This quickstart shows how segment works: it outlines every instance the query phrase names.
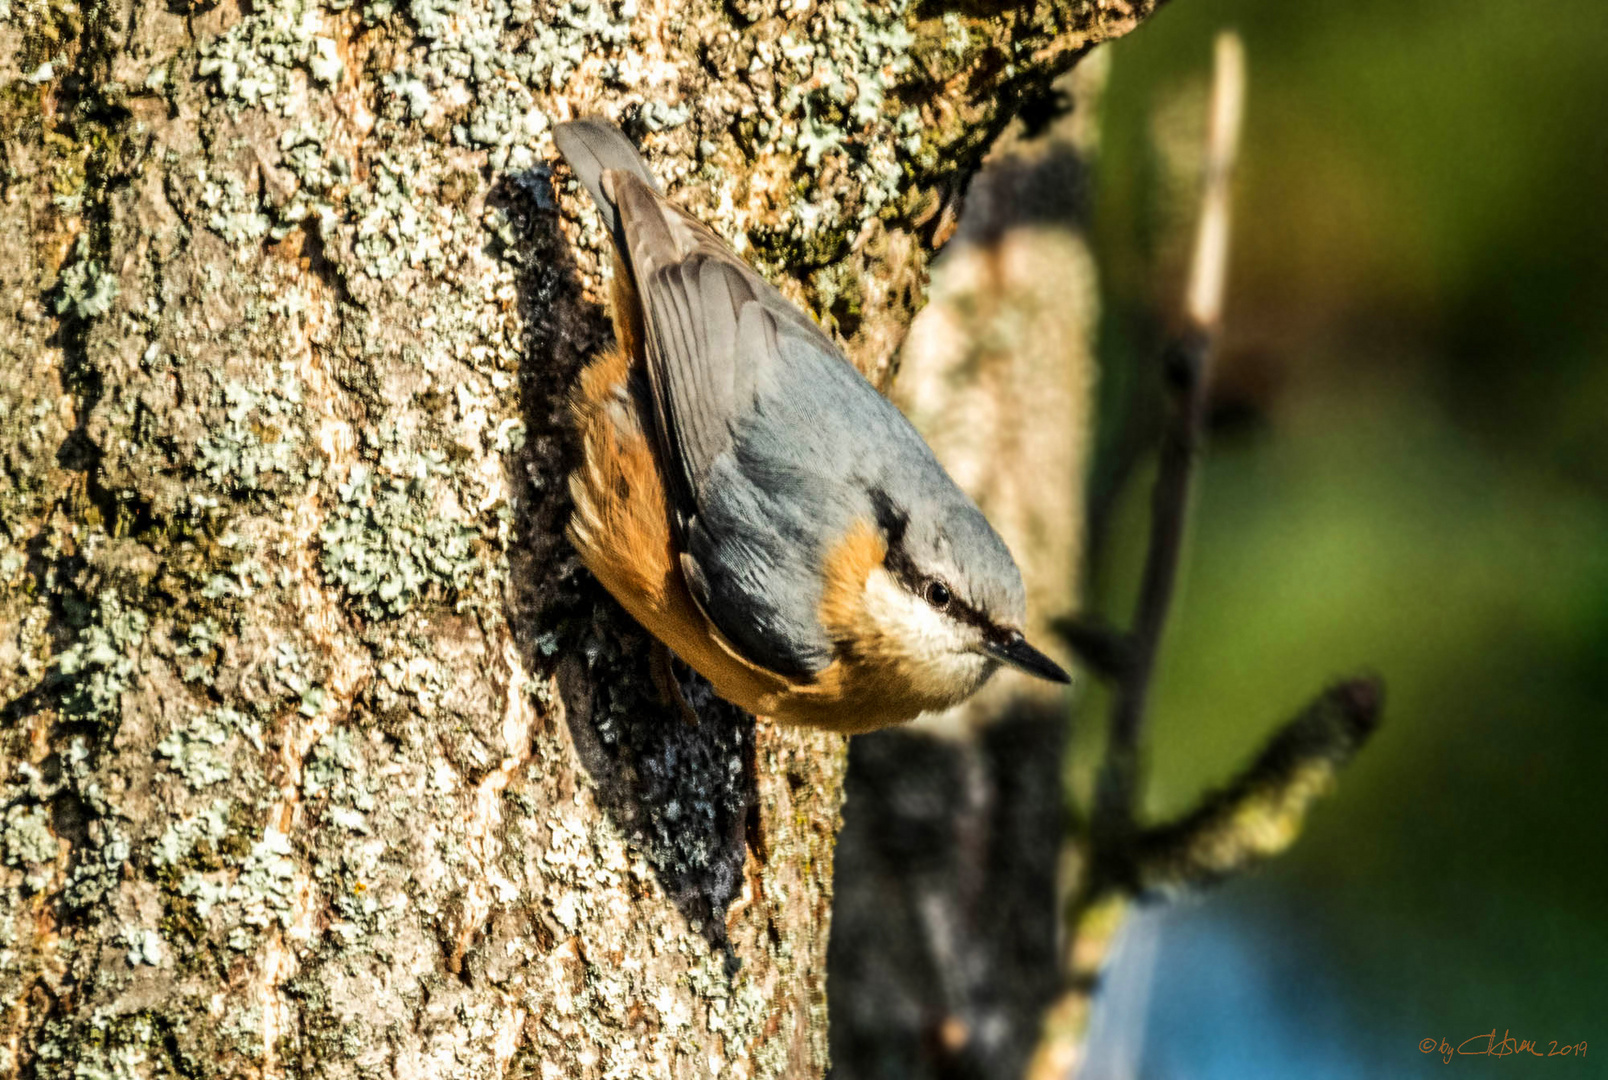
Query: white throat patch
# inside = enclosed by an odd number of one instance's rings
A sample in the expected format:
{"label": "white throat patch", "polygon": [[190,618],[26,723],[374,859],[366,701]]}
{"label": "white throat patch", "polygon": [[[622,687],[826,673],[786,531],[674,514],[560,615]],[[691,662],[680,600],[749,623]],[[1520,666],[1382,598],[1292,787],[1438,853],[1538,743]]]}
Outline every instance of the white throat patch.
{"label": "white throat patch", "polygon": [[928,708],[946,707],[971,695],[994,671],[998,663],[976,651],[980,636],[977,630],[940,612],[902,586],[887,569],[878,567],[868,576],[864,597],[864,614],[883,641],[883,647],[917,695],[931,702]]}

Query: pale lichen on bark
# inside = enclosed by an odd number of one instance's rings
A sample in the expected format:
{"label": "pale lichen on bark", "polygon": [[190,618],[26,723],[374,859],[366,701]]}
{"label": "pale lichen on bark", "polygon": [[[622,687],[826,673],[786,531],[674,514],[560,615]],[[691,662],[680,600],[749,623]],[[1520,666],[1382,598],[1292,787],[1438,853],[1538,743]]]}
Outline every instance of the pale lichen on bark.
{"label": "pale lichen on bark", "polygon": [[352,3],[12,0],[0,3],[0,356],[0,1076],[811,1076],[825,1064],[823,964],[842,741],[723,714],[688,732],[652,693],[639,634],[580,572],[564,541],[565,392],[579,363],[602,343],[602,234],[582,198],[554,180],[551,123],[585,111],[613,113],[639,135],[667,184],[837,328],[867,371],[885,372],[922,292],[928,250],[981,154],[1015,108],[1099,37],[1124,29],[1150,6],[1061,4],[937,15],[912,4],[467,0]]}

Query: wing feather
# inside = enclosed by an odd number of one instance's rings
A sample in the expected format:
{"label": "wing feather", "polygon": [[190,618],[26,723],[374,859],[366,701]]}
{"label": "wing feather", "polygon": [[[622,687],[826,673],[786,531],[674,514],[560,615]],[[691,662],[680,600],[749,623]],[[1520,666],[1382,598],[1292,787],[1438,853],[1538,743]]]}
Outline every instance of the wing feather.
{"label": "wing feather", "polygon": [[818,619],[820,546],[842,534],[862,507],[850,500],[863,486],[839,482],[844,471],[864,467],[865,408],[892,408],[855,372],[830,339],[711,231],[631,173],[608,172],[603,181],[615,203],[628,266],[641,302],[648,374],[666,480],[688,586],[711,619],[746,656],[775,672],[801,675],[820,671],[832,661],[832,645]]}
{"label": "wing feather", "polygon": [[677,510],[684,523],[697,514],[699,495],[712,463],[732,446],[733,428],[752,406],[756,385],[779,363],[775,347],[777,312],[790,322],[802,321],[831,350],[830,341],[702,223],[686,214],[632,174],[610,174],[630,266],[641,300],[647,335],[648,366],[666,456],[676,469]]}

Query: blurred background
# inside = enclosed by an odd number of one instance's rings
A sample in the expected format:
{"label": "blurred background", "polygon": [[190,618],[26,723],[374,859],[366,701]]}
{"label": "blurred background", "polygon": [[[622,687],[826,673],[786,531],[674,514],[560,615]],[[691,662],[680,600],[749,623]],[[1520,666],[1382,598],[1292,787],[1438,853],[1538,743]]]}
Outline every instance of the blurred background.
{"label": "blurred background", "polygon": [[[1149,812],[1173,815],[1235,770],[1273,728],[1335,676],[1373,670],[1387,683],[1385,722],[1291,852],[1247,880],[1132,922],[1119,948],[1087,1075],[1186,1078],[1608,1075],[1608,538],[1608,5],[1599,0],[1388,0],[1178,0],[1110,52],[1089,218],[1102,294],[1097,452],[1090,482],[1091,608],[1126,620],[1143,550],[1150,458],[1135,450],[1153,436],[1158,315],[1175,309],[1196,195],[1213,33],[1236,27],[1246,42],[1250,73],[1224,339],[1183,584],[1160,665],[1149,733]],[[1538,1044],[1588,1042],[1586,1059],[1442,1059],[1419,1051],[1421,1039],[1460,1041],[1495,1029]],[[1087,797],[1107,704],[1097,692],[1081,702],[1067,767],[1075,790]]]}

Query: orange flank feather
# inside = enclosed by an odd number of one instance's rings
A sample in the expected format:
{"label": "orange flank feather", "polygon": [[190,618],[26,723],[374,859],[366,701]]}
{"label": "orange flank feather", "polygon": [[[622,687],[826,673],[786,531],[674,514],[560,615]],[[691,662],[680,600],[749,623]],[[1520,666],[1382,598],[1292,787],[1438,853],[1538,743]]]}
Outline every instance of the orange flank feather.
{"label": "orange flank feather", "polygon": [[650,415],[645,374],[615,347],[598,358],[583,373],[572,407],[583,442],[584,463],[569,477],[575,507],[567,533],[589,569],[638,622],[708,680],[722,696],[751,711],[787,688],[789,681],[742,658],[708,621],[687,589],[673,545],[664,487],[653,446],[641,418]]}

